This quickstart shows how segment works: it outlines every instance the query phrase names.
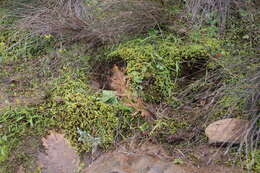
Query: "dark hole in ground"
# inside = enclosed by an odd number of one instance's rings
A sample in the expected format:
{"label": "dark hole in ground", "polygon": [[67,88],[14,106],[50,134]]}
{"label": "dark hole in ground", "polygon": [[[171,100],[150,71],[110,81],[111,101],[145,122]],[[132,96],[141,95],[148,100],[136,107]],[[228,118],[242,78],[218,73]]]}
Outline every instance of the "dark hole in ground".
{"label": "dark hole in ground", "polygon": [[184,85],[188,83],[190,83],[204,76],[206,72],[206,67],[208,62],[206,58],[202,58],[195,62],[188,61],[184,61],[182,65],[182,69],[180,77],[181,78],[183,79],[183,83]]}
{"label": "dark hole in ground", "polygon": [[95,62],[95,64],[91,65],[94,67],[92,73],[92,80],[98,83],[98,89],[108,90],[112,90],[112,89],[110,85],[111,81],[110,80],[111,75],[112,77],[113,71],[112,73],[113,66],[117,65],[120,69],[124,69],[122,68],[126,67],[126,63],[124,60],[120,59],[117,58],[116,60],[106,61],[99,62]]}

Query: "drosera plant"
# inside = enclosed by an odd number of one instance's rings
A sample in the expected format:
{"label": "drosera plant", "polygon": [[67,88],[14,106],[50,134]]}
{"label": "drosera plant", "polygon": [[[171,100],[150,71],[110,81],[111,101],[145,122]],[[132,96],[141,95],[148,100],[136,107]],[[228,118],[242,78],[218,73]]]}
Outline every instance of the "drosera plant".
{"label": "drosera plant", "polygon": [[108,54],[108,59],[123,59],[126,63],[126,71],[131,87],[149,102],[159,102],[165,100],[171,100],[172,93],[178,86],[176,79],[181,76],[184,70],[184,65],[189,67],[191,69],[195,67],[198,62],[207,62],[211,54],[221,50],[221,42],[214,38],[208,37],[199,38],[198,40],[189,40],[187,41],[172,34],[163,33],[159,34],[155,33],[143,38],[135,39],[119,45]]}

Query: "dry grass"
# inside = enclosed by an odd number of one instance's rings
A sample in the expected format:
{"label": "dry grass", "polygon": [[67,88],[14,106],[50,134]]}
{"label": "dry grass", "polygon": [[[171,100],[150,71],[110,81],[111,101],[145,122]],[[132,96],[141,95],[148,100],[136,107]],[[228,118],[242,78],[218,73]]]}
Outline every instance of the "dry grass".
{"label": "dry grass", "polygon": [[160,4],[154,2],[142,0],[109,0],[100,2],[92,1],[86,3],[82,0],[60,0],[56,1],[52,0],[45,0],[44,6],[37,8],[31,8],[30,13],[25,14],[23,19],[20,23],[22,27],[32,30],[34,33],[43,34],[51,34],[59,36],[67,41],[71,42],[80,40],[89,43],[93,46],[95,46],[106,43],[117,42],[127,36],[135,35],[143,33],[152,28],[156,27],[165,22],[166,14]]}
{"label": "dry grass", "polygon": [[[214,71],[209,72],[206,76],[196,81],[184,88],[182,92],[176,94],[176,97],[184,103],[181,108],[190,107],[193,112],[197,112],[195,117],[191,121],[189,129],[193,132],[192,143],[197,143],[201,142],[200,134],[204,135],[204,130],[206,126],[216,120],[228,118],[240,118],[249,120],[250,125],[243,133],[244,137],[237,149],[237,159],[242,159],[249,160],[251,154],[255,151],[259,150],[260,128],[259,130],[260,114],[260,71],[259,67],[245,71],[247,66],[254,64],[259,64],[259,58],[255,57],[246,57],[243,63],[233,64],[229,64]],[[231,100],[224,101],[229,104],[227,108],[221,101],[226,96],[237,99]],[[247,75],[242,79],[238,76],[236,76],[236,72],[231,72],[235,69],[241,70],[238,74],[244,73]],[[235,82],[225,82],[225,76],[229,75]],[[226,147],[226,153],[234,146],[232,143]]]}

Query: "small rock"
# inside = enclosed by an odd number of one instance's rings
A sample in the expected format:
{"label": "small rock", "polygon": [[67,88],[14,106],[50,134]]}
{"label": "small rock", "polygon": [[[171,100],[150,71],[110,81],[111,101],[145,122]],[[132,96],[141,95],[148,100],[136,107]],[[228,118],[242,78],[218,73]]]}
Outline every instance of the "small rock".
{"label": "small rock", "polygon": [[190,172],[185,170],[185,169],[178,165],[173,164],[173,163],[162,160],[155,156],[143,154],[131,153],[111,152],[113,153],[108,153],[104,155],[93,163],[92,165],[84,170],[83,173],[140,173],[166,173],[164,172],[171,173],[192,173]]}
{"label": "small rock", "polygon": [[187,34],[188,30],[188,29],[181,26],[175,25],[171,25],[173,26],[168,26],[167,29],[168,31],[182,35],[183,35]]}
{"label": "small rock", "polygon": [[232,118],[227,118],[229,119],[225,119],[217,121],[211,124],[207,127],[205,131],[206,135],[209,139],[209,143],[211,144],[215,143],[227,143],[236,144],[240,143],[243,139],[245,132],[245,131],[249,126],[249,121]]}
{"label": "small rock", "polygon": [[52,131],[48,136],[42,139],[43,145],[45,147],[46,151],[45,153],[41,152],[38,155],[38,163],[42,173],[72,173],[77,172],[78,169],[80,164],[80,159],[75,150],[71,147],[69,143],[65,138],[63,134],[55,133],[57,132]]}

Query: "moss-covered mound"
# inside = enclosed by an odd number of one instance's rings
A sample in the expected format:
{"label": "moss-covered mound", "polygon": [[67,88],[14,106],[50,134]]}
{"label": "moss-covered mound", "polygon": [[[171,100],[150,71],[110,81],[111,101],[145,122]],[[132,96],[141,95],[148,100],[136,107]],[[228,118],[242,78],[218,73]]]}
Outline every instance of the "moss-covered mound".
{"label": "moss-covered mound", "polygon": [[131,85],[134,90],[138,91],[140,95],[145,97],[146,101],[159,102],[165,99],[170,99],[172,93],[176,87],[175,79],[181,75],[183,71],[183,65],[188,66],[191,70],[198,62],[202,61],[205,62],[211,55],[213,53],[220,49],[220,41],[214,38],[206,38],[196,41],[187,42],[178,38],[173,35],[161,36],[153,35],[142,39],[136,39],[120,45],[113,50],[108,56],[109,58],[116,59],[123,59],[127,64],[126,70]]}
{"label": "moss-covered mound", "polygon": [[[53,116],[57,119],[59,126],[64,132],[66,136],[77,149],[80,152],[90,151],[98,146],[105,149],[115,142],[117,137],[123,137],[123,134],[127,134],[131,126],[126,126],[126,122],[131,123],[131,117],[129,116],[129,110],[123,110],[123,106],[118,103],[108,103],[102,94],[102,93],[91,91],[86,81],[84,81],[82,76],[78,76],[77,79],[67,76],[61,81],[56,86],[51,93],[51,97],[50,102],[46,103],[42,109],[47,110],[49,114]],[[117,99],[115,95],[113,99]]]}

